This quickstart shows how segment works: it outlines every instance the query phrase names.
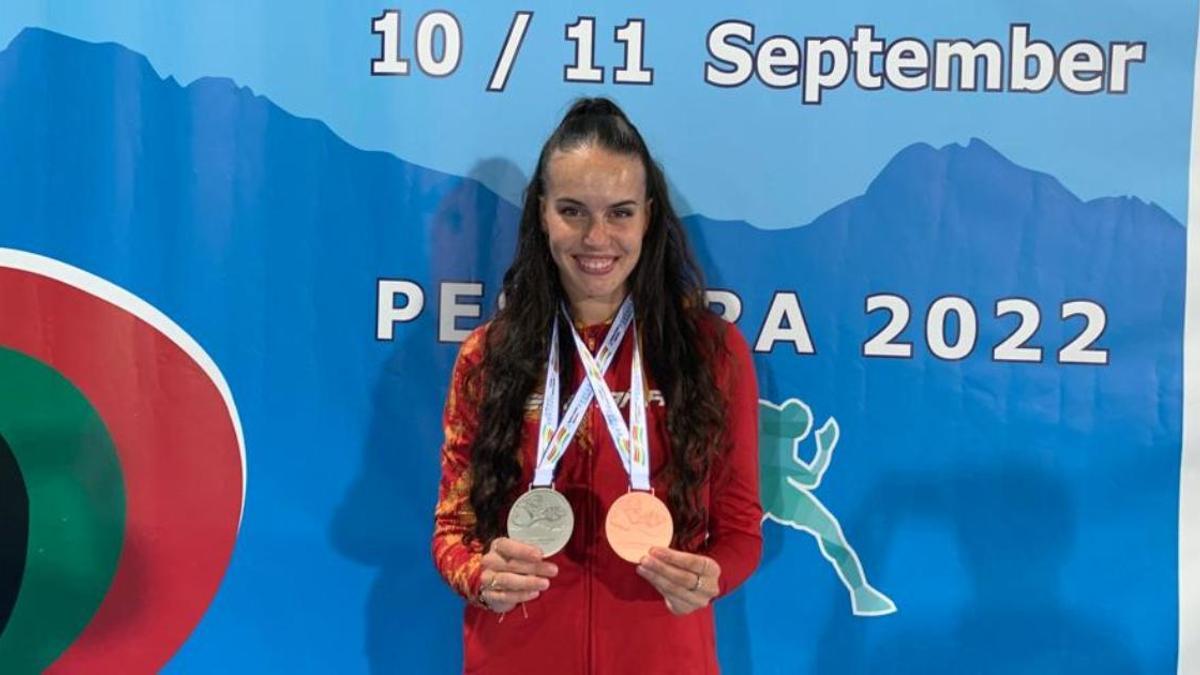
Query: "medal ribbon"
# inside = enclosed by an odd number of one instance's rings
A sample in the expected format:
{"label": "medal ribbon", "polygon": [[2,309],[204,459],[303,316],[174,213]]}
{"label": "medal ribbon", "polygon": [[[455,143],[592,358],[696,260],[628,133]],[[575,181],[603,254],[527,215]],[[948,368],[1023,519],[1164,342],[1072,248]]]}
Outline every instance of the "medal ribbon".
{"label": "medal ribbon", "polygon": [[[533,486],[548,486],[552,483],[555,469],[573,438],[593,397],[593,384],[590,376],[584,379],[570,401],[560,425],[559,418],[560,378],[558,340],[558,323],[555,319],[551,333],[551,340],[539,427],[537,464],[533,482]],[[586,348],[581,349],[593,367],[599,370],[602,385],[603,373],[607,371],[624,336],[633,320],[634,312],[631,298],[625,298],[594,360]],[[581,342],[577,332],[572,328],[578,346]],[[570,323],[569,313],[566,320]]]}
{"label": "medal ribbon", "polygon": [[642,367],[636,323],[633,327],[633,349],[631,369],[629,405],[630,409],[628,427],[623,419],[613,396],[603,377],[604,371],[588,351],[577,331],[572,331],[577,350],[615,446],[619,453],[628,473],[632,490],[650,491],[649,452]]}

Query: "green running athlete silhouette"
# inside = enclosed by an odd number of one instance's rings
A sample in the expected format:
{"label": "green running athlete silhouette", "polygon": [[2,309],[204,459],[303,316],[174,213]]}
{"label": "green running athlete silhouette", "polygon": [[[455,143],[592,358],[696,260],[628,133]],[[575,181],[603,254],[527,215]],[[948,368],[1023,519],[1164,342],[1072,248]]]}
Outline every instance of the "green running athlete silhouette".
{"label": "green running athlete silhouette", "polygon": [[847,540],[837,519],[811,492],[819,486],[841,434],[835,418],[830,418],[815,432],[816,452],[810,463],[800,457],[800,445],[809,435],[813,426],[813,415],[808,405],[797,399],[789,399],[779,406],[760,398],[760,438],[759,442],[761,494],[766,519],[809,533],[816,538],[822,555],[830,562],[850,594],[853,614],[859,616],[880,616],[898,611],[892,600],[869,584],[858,556]]}

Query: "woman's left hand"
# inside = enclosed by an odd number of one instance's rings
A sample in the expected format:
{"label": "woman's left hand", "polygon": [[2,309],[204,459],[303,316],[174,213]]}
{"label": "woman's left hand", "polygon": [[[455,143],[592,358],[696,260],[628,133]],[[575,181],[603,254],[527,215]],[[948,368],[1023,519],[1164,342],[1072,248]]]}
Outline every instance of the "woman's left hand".
{"label": "woman's left hand", "polygon": [[716,561],[709,557],[665,548],[653,547],[637,566],[637,573],[647,580],[662,594],[670,611],[676,615],[684,615],[707,606],[718,593],[721,570]]}

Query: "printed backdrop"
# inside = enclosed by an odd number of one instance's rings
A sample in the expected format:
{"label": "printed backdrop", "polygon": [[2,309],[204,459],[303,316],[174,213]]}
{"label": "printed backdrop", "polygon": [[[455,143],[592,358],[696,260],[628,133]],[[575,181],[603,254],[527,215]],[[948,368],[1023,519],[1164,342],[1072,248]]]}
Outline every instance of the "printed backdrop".
{"label": "printed backdrop", "polygon": [[0,672],[452,672],[460,667],[461,603],[437,577],[428,548],[438,473],[441,408],[458,342],[494,310],[498,282],[512,255],[522,193],[542,142],[574,96],[608,94],[628,110],[660,160],[712,288],[710,299],[753,345],[759,386],[765,553],[756,576],[717,606],[720,661],[727,673],[1200,672],[1200,522],[1197,421],[1198,332],[1200,235],[1188,246],[1189,177],[1198,12],[1197,1],[833,3],[520,3],[213,2],[7,0],[0,21],[0,239]]}

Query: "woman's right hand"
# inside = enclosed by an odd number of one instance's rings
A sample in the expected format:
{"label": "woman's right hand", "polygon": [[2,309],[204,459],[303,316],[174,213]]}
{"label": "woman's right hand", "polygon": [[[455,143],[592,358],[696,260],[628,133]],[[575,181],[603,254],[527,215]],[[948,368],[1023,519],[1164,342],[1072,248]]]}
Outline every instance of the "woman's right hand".
{"label": "woman's right hand", "polygon": [[517,604],[535,599],[549,587],[549,580],[558,574],[557,565],[543,560],[543,553],[536,547],[503,536],[493,540],[481,560],[480,601],[492,611],[502,613],[513,609]]}

